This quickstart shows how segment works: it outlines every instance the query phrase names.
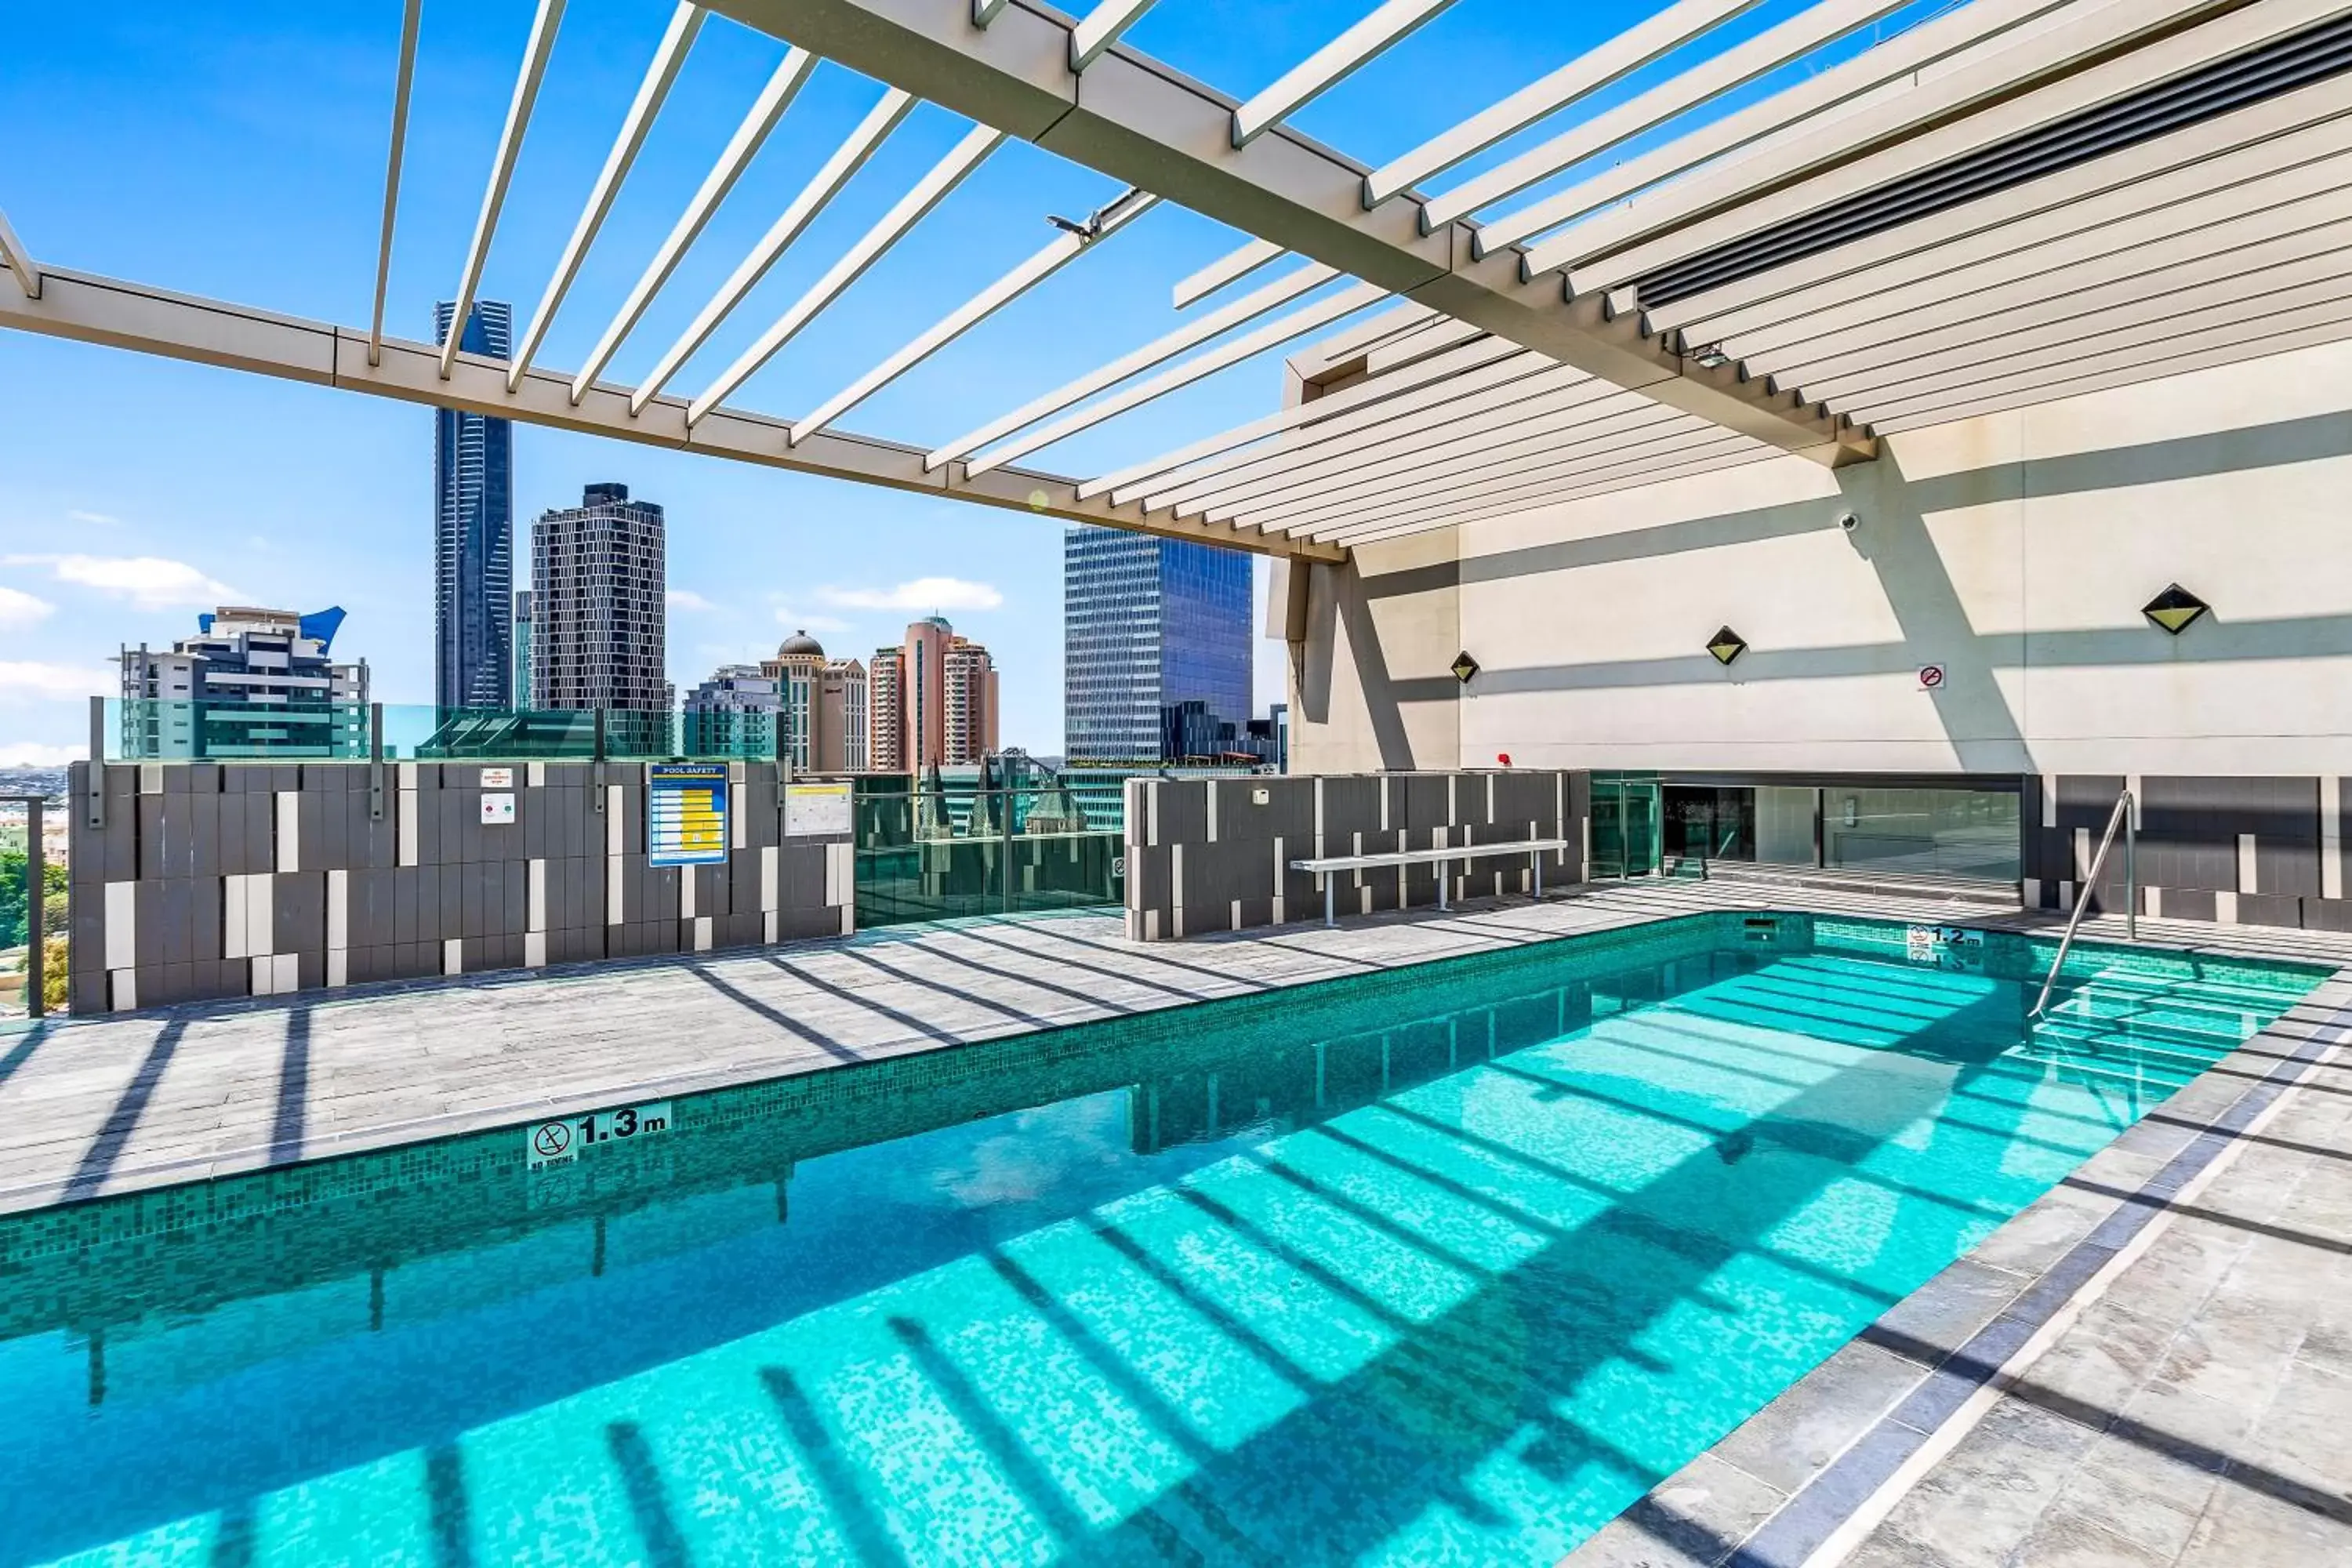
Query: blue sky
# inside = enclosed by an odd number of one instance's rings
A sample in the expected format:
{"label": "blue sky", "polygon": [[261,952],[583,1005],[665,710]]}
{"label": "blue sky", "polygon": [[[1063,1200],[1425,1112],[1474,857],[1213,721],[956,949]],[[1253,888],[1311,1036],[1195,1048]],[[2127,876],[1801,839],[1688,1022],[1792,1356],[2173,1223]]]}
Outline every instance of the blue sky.
{"label": "blue sky", "polygon": [[[431,685],[431,416],[424,408],[0,332],[0,763],[72,750],[119,642],[168,642],[217,599],[351,612],[338,652],[369,658],[385,701],[426,700]],[[24,7],[0,56],[0,116],[11,136],[0,205],[45,262],[356,326],[368,318],[400,7],[396,0],[322,5],[278,0]],[[527,561],[529,519],[609,479],[668,509],[669,673],[683,688],[720,662],[758,657],[797,625],[861,657],[935,607],[993,649],[1003,674],[1006,742],[1060,748],[1060,526],[1046,521],[520,426],[515,432],[519,552]],[[1244,237],[1166,205],[841,422],[844,427],[910,441],[945,440],[1177,325],[1168,286]],[[800,415],[1051,237],[1044,214],[1081,215],[1117,194],[1112,181],[1013,142],[739,394],[737,406]],[[533,8],[528,0],[427,0],[386,330],[426,339],[433,300],[454,291]],[[1633,21],[1652,6],[1528,7],[1510,0],[1465,0],[1296,119],[1300,128],[1370,162],[1401,153]],[[666,0],[572,0],[481,290],[514,302],[520,333],[671,10]],[[715,17],[705,30],[538,362],[569,369],[584,354],[780,57],[783,46]],[[880,91],[875,83],[824,64],[607,374],[635,382]],[[1371,0],[1163,0],[1129,35],[1134,44],[1236,95],[1259,89],[1370,9]],[[670,388],[698,391],[964,131],[964,121],[928,105],[908,121]],[[1280,396],[1276,353],[1024,459],[1066,474],[1094,474],[1268,411]],[[1259,702],[1278,695],[1278,649],[1259,645]],[[1662,65],[1574,110],[1586,113],[1658,79]],[[1734,25],[1735,37],[1795,8],[1779,0]]]}

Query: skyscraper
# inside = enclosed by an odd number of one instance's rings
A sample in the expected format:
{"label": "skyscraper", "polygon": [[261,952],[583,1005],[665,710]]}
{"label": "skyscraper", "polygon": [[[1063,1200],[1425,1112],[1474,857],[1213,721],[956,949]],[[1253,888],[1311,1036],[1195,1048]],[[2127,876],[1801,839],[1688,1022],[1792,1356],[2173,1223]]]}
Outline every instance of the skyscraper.
{"label": "skyscraper", "polygon": [[530,590],[525,589],[515,592],[512,627],[513,708],[526,710],[531,706],[532,658],[532,616]]}
{"label": "skyscraper", "polygon": [[121,746],[124,758],[252,757],[365,757],[369,751],[370,679],[367,662],[338,663],[331,656],[331,643],[345,616],[340,606],[309,615],[258,607],[224,606],[197,617],[198,635],[177,640],[168,651],[141,647],[121,649]]}
{"label": "skyscraper", "polygon": [[[436,414],[436,700],[440,708],[509,708],[514,689],[512,657],[513,530],[510,425],[504,419],[440,408]],[[460,350],[503,360],[511,353],[511,310],[507,303],[483,300],[475,302],[459,334]],[[451,330],[454,302],[436,304],[435,342],[443,342]]]}
{"label": "skyscraper", "polygon": [[931,765],[970,765],[1000,749],[998,675],[986,647],[956,633],[943,616],[934,616],[909,625],[902,646],[877,648],[871,670],[869,759],[874,771],[914,773]]}
{"label": "skyscraper", "polygon": [[1188,542],[1080,525],[1066,531],[1065,559],[1066,676],[1066,749],[1073,763],[1155,763],[1209,755],[1225,750],[1250,719],[1252,698],[1252,566],[1248,554]]}
{"label": "skyscraper", "polygon": [[546,511],[534,526],[532,557],[533,709],[602,709],[618,716],[606,719],[607,743],[616,751],[640,754],[666,751],[671,689],[666,679],[666,547],[664,510],[656,504],[630,500],[625,484],[587,485],[582,507]]}
{"label": "skyscraper", "polygon": [[682,704],[680,752],[693,757],[720,756],[766,759],[778,755],[779,692],[777,680],[759,665],[723,665],[687,697]]}

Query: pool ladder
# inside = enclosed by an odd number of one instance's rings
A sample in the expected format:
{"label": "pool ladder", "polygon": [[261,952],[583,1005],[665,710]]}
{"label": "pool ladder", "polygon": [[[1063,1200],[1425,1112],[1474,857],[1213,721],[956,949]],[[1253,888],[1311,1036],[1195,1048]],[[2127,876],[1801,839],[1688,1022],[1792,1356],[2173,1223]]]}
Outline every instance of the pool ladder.
{"label": "pool ladder", "polygon": [[2120,827],[2124,831],[2126,845],[2125,863],[2126,940],[2137,940],[2136,826],[2132,820],[2135,797],[2127,789],[2119,795],[2091,866],[2080,888],[2063,939],[2029,1017],[2037,1019],[2044,1012],[2057,976],[2097,887],[2100,874]]}

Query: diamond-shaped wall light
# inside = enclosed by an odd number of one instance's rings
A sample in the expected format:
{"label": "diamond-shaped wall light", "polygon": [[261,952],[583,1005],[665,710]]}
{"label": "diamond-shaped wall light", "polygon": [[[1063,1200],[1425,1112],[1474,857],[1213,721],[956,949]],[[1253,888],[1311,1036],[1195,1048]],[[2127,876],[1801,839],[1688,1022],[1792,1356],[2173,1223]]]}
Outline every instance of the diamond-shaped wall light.
{"label": "diamond-shaped wall light", "polygon": [[1475,659],[1465,650],[1457,654],[1457,658],[1449,668],[1457,680],[1466,685],[1479,671],[1481,668]]}
{"label": "diamond-shaped wall light", "polygon": [[2152,622],[2168,634],[2177,636],[2210,610],[2210,605],[2175,583],[2168,586],[2143,607],[2143,614]]}
{"label": "diamond-shaped wall light", "polygon": [[1706,644],[1707,650],[1724,666],[1729,666],[1749,645],[1732,629],[1726,625]]}

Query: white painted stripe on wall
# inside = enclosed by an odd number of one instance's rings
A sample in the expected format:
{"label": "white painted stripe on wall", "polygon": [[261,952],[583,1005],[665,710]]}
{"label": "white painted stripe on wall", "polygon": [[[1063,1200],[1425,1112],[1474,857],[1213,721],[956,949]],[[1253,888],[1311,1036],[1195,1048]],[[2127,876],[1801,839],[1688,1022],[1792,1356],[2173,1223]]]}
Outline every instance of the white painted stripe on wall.
{"label": "white painted stripe on wall", "polygon": [[540,932],[547,930],[546,909],[546,877],[547,864],[545,858],[532,858],[528,862],[526,932]]}
{"label": "white painted stripe on wall", "polygon": [[[243,874],[233,874],[223,878],[223,957],[231,960],[252,956],[247,942],[247,920],[246,910],[247,879]],[[110,938],[117,925],[110,907],[109,931]]]}
{"label": "white painted stripe on wall", "polygon": [[2239,922],[2238,894],[2232,891],[2216,891],[2215,896],[2215,919],[2218,923],[2235,924]]}
{"label": "white painted stripe on wall", "polygon": [[2344,898],[2344,884],[2341,832],[2341,779],[2332,774],[2320,778],[2321,840],[2321,897],[2328,899]]}
{"label": "white painted stripe on wall", "polygon": [[110,973],[110,1003],[112,1010],[133,1010],[138,1006],[135,969],[125,968]]}
{"label": "white painted stripe on wall", "polygon": [[625,807],[625,786],[614,784],[606,786],[607,855],[616,857],[623,855],[625,847],[625,837],[623,815]]}
{"label": "white painted stripe on wall", "polygon": [[116,881],[105,883],[105,944],[104,965],[110,970],[131,970],[136,965],[136,882]]}
{"label": "white painted stripe on wall", "polygon": [[713,918],[705,916],[696,918],[693,923],[695,952],[706,952],[711,948],[713,940]]}
{"label": "white painted stripe on wall", "polygon": [[2143,812],[2144,805],[2141,774],[2126,774],[2125,788],[2130,798],[2129,824],[2135,830],[2143,826]]}
{"label": "white painted stripe on wall", "polygon": [[246,902],[247,924],[247,952],[256,955],[274,953],[274,884],[270,873],[255,873],[248,878]]}
{"label": "white painted stripe on wall", "polygon": [[341,949],[331,949],[326,955],[326,984],[330,987],[341,987],[348,983],[348,951]]}
{"label": "white painted stripe on wall", "polygon": [[2058,803],[2056,774],[2041,774],[2042,826],[2045,828],[2055,828],[2058,825],[2057,817]]}
{"label": "white painted stripe on wall", "polygon": [[[768,845],[761,849],[760,910],[772,916],[779,909],[780,847]],[[775,922],[772,917],[769,921],[769,942],[776,940],[774,933]]]}
{"label": "white painted stripe on wall", "polygon": [[2145,903],[2145,913],[2151,918],[2161,918],[2163,913],[2162,905],[2162,890],[2159,887],[2150,886],[2144,889]]}
{"label": "white painted stripe on wall", "polygon": [[445,940],[443,960],[445,975],[457,975],[463,973],[463,948],[462,940],[457,937]]}
{"label": "white painted stripe on wall", "polygon": [[855,883],[854,844],[844,842],[825,846],[824,902],[829,906],[837,905],[854,911],[854,889]]}
{"label": "white painted stripe on wall", "polygon": [[623,858],[615,853],[607,856],[607,924],[624,923],[625,907],[623,872],[624,865]]}
{"label": "white painted stripe on wall", "polygon": [[780,940],[780,923],[778,911],[772,909],[763,911],[763,941],[772,944]]}
{"label": "white painted stripe on wall", "polygon": [[402,867],[416,867],[419,863],[419,816],[418,796],[414,785],[415,763],[402,763],[403,783],[398,794],[395,828],[397,843],[397,864]]}
{"label": "white painted stripe on wall", "polygon": [[279,791],[275,795],[276,832],[276,869],[284,873],[299,870],[299,795],[298,792]]}
{"label": "white painted stripe on wall", "polygon": [[693,919],[697,917],[697,882],[696,868],[681,867],[677,868],[679,913],[681,919]]}
{"label": "white painted stripe on wall", "polygon": [[524,963],[526,967],[541,967],[547,963],[546,934],[542,930],[526,932],[524,939]]}
{"label": "white painted stripe on wall", "polygon": [[2078,883],[2085,880],[2095,851],[2090,829],[2079,828],[2074,831],[2073,842],[2074,852],[2073,860],[2074,881]]}
{"label": "white painted stripe on wall", "polygon": [[142,795],[160,795],[163,793],[163,764],[160,762],[144,762],[140,764],[139,791]]}
{"label": "white painted stripe on wall", "polygon": [[1183,845],[1171,845],[1170,857],[1171,873],[1170,898],[1174,936],[1181,938],[1183,934]]}
{"label": "white painted stripe on wall", "polygon": [[267,996],[274,994],[274,982],[275,974],[273,960],[268,955],[256,955],[249,960],[249,993],[256,996]]}
{"label": "white painted stripe on wall", "polygon": [[1214,781],[1203,781],[1201,786],[1205,795],[1205,813],[1206,842],[1216,843],[1219,837],[1218,808],[1220,793]]}
{"label": "white painted stripe on wall", "polygon": [[348,948],[348,870],[331,869],[327,872],[326,893],[327,903],[326,913],[327,945],[331,953]]}
{"label": "white painted stripe on wall", "polygon": [[545,770],[546,764],[542,762],[532,762],[527,764],[528,771],[526,776],[528,784],[534,787],[543,786],[546,781]]}
{"label": "white painted stripe on wall", "polygon": [[2242,893],[2259,893],[2257,836],[2249,832],[2237,835],[2237,890]]}

